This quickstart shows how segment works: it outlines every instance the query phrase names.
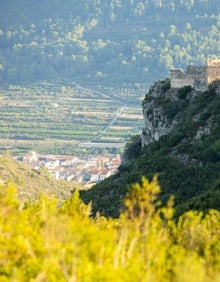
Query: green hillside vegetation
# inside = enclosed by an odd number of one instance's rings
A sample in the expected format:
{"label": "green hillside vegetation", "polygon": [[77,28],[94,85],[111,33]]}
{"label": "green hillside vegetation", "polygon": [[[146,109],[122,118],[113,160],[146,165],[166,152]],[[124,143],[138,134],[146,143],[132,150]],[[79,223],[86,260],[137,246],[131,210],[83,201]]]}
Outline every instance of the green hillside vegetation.
{"label": "green hillside vegetation", "polygon": [[72,81],[91,81],[105,84],[109,83],[136,82],[153,83],[158,77],[158,72],[164,78],[172,67],[185,67],[190,64],[203,65],[208,55],[220,55],[219,34],[220,22],[219,11],[219,0],[193,0],[181,1],[177,0],[161,1],[148,0],[144,1],[123,0],[111,1],[78,1],[74,0],[54,1],[14,0],[10,1],[1,1],[0,20],[0,83],[18,83],[26,81],[68,79]]}
{"label": "green hillside vegetation", "polygon": [[220,281],[220,263],[219,259],[220,245],[220,212],[212,210],[204,216],[201,212],[190,211],[182,215],[177,224],[173,219],[173,206],[171,198],[164,207],[158,200],[158,195],[160,191],[156,178],[150,183],[143,177],[141,185],[135,184],[127,195],[125,202],[126,209],[117,220],[107,219],[98,215],[94,218],[90,218],[91,207],[84,204],[80,199],[77,191],[61,206],[57,208],[57,201],[52,197],[41,196],[37,202],[22,207],[16,199],[16,189],[12,184],[4,185],[0,187],[0,203],[1,207],[0,214],[0,278],[1,282],[14,281],[51,281],[83,281],[113,281],[128,282],[132,281],[171,282],[216,282]]}
{"label": "green hillside vegetation", "polygon": [[36,201],[42,193],[46,195],[52,195],[61,201],[70,197],[72,192],[75,188],[80,188],[80,186],[76,184],[65,181],[57,181],[53,180],[50,174],[43,168],[38,171],[34,170],[20,162],[14,161],[10,155],[5,154],[0,156],[0,184],[13,183],[16,185],[18,198],[22,203],[24,203],[32,201]]}
{"label": "green hillside vegetation", "polygon": [[[126,194],[131,188],[132,183],[140,182],[143,176],[151,179],[156,172],[159,176],[159,181],[162,190],[160,198],[164,202],[173,194],[175,198],[176,214],[177,217],[185,211],[194,209],[198,210],[207,211],[211,208],[220,209],[220,110],[219,80],[210,85],[207,91],[192,99],[192,90],[188,87],[179,90],[179,99],[172,101],[166,98],[158,100],[167,116],[178,121],[178,125],[172,132],[143,148],[141,146],[140,136],[135,136],[126,144],[124,157],[127,161],[120,166],[118,173],[101,183],[93,187],[90,191],[81,192],[82,199],[87,203],[92,201],[94,214],[98,211],[107,216],[118,217],[123,208],[123,199]],[[206,128],[210,128],[210,132],[201,136],[201,138],[196,138],[197,132]]]}

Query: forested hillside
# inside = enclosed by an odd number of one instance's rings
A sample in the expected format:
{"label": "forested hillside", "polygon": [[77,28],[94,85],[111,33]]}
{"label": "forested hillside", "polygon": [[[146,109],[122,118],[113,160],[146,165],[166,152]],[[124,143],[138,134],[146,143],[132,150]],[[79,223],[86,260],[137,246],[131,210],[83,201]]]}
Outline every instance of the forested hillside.
{"label": "forested hillside", "polygon": [[175,67],[184,67],[189,64],[204,64],[208,55],[219,55],[220,51],[219,37],[220,19],[220,8],[218,0],[185,0],[153,1],[155,0],[138,1],[118,0],[106,1],[102,0],[86,1],[55,0],[51,1],[15,0],[7,1],[1,0],[0,19],[0,83],[18,83],[23,81],[44,80],[69,79],[73,81],[91,81],[108,83],[137,82],[151,83],[157,79],[159,73],[161,77],[167,76],[170,68]]}
{"label": "forested hillside", "polygon": [[[220,104],[220,82],[217,81],[210,85],[208,90],[202,93],[197,92],[190,87],[186,87],[178,90],[174,99],[170,99],[169,84],[166,79],[166,88],[163,80],[154,84],[162,95],[155,98],[155,102],[161,107],[164,114],[168,120],[172,120],[176,124],[174,128],[158,140],[151,143],[141,148],[141,136],[134,136],[125,146],[124,161],[119,169],[119,172],[114,176],[97,185],[88,191],[82,192],[81,196],[87,203],[92,201],[94,213],[98,211],[107,216],[117,217],[123,209],[123,200],[127,192],[130,190],[132,183],[140,182],[143,176],[151,180],[156,173],[162,190],[160,197],[161,201],[166,201],[171,195],[175,195],[176,215],[177,217],[185,211],[194,209],[198,210],[207,211],[212,208],[220,209],[220,116],[219,112]],[[152,103],[151,88],[143,103]]]}

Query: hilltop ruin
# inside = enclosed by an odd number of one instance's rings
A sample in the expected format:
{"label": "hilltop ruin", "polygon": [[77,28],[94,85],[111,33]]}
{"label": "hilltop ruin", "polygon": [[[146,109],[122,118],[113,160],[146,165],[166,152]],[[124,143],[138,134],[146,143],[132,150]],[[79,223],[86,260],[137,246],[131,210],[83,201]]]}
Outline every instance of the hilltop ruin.
{"label": "hilltop ruin", "polygon": [[200,91],[204,91],[206,90],[208,85],[215,80],[220,79],[220,58],[208,58],[207,61],[206,66],[188,66],[187,69],[186,73],[181,69],[171,69],[170,72],[170,78],[171,88],[181,88],[185,86],[191,86],[195,89]]}

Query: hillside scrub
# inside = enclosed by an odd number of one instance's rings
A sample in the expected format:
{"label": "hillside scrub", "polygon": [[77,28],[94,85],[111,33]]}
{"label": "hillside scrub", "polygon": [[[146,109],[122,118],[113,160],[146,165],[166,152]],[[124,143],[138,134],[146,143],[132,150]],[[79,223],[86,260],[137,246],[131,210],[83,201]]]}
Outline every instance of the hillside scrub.
{"label": "hillside scrub", "polygon": [[[187,87],[182,89],[176,94],[181,96],[173,100],[165,97],[161,99],[160,97],[155,98],[155,105],[159,100],[160,113],[160,117],[169,117],[170,121],[164,124],[167,126],[171,120],[176,126],[171,131],[160,137],[158,141],[153,141],[147,145],[140,147],[140,137],[143,141],[144,131],[141,137],[136,136],[130,139],[125,146],[125,156],[117,174],[96,185],[90,190],[81,192],[82,199],[88,204],[91,200],[94,215],[98,210],[103,215],[117,218],[124,207],[122,200],[134,182],[140,183],[143,175],[148,179],[152,179],[154,174],[158,172],[158,178],[161,189],[160,200],[165,203],[171,194],[175,196],[175,218],[189,210],[194,209],[206,212],[212,209],[219,209],[220,205],[220,192],[218,183],[220,179],[220,147],[219,143],[220,135],[220,117],[219,113],[220,103],[220,97],[219,93],[220,81],[214,81],[205,92],[198,92],[194,97]],[[152,132],[156,132],[159,127],[153,128]],[[148,103],[147,96],[147,94],[144,103]],[[152,123],[156,120],[152,117]],[[153,103],[151,99],[149,103]]]}
{"label": "hillside scrub", "polygon": [[52,195],[61,201],[70,197],[72,192],[75,188],[80,189],[80,185],[70,182],[62,180],[58,181],[54,180],[49,172],[44,168],[40,168],[39,171],[31,169],[30,167],[20,162],[15,161],[9,154],[5,154],[0,156],[0,172],[1,170],[0,179],[0,183],[6,183],[9,181],[16,184],[17,190],[17,195],[18,199],[24,203],[37,200],[39,196],[42,192],[46,195]]}
{"label": "hillside scrub", "polygon": [[16,190],[13,184],[3,185],[0,190],[0,203],[1,207],[0,216],[0,281],[70,281],[146,281],[205,282],[220,281],[220,261],[219,257],[220,247],[220,212],[212,210],[206,215],[200,212],[190,211],[182,215],[177,223],[173,219],[173,198],[169,199],[167,205],[162,206],[158,199],[160,188],[156,177],[150,182],[143,177],[141,184],[135,184],[127,195],[125,201],[126,210],[116,219],[108,219],[98,215],[94,218],[90,218],[91,206],[85,204],[80,200],[78,191],[59,208],[54,198],[42,195],[36,203],[28,204],[21,206],[16,198]]}

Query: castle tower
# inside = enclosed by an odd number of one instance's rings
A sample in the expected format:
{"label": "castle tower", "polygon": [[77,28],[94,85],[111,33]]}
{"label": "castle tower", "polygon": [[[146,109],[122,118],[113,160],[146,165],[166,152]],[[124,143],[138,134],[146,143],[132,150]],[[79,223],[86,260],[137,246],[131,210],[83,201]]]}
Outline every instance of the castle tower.
{"label": "castle tower", "polygon": [[215,80],[219,79],[220,81],[220,58],[208,58],[207,61],[207,83],[209,84]]}

